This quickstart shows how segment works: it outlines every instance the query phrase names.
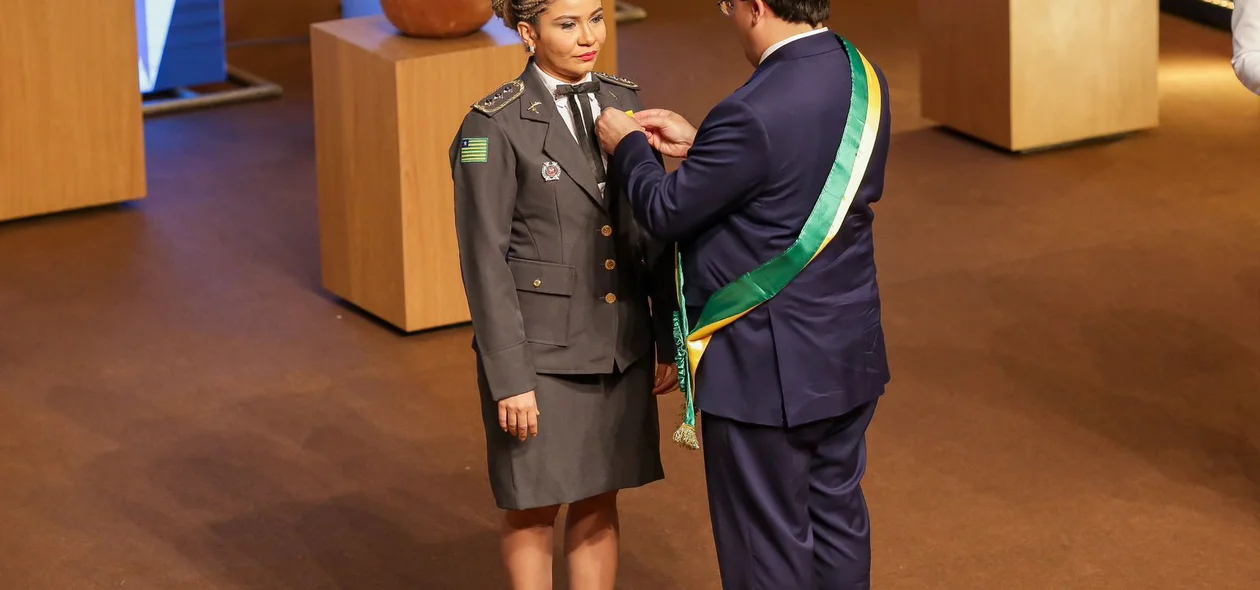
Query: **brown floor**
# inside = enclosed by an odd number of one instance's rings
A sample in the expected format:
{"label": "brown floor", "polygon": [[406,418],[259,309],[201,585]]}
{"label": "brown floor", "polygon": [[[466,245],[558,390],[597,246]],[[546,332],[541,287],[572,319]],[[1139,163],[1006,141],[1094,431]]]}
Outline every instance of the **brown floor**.
{"label": "brown floor", "polygon": [[[1260,102],[1236,84],[1228,67],[1229,36],[1170,18],[1163,23],[1162,128],[1123,141],[1021,158],[1005,156],[938,130],[918,117],[913,3],[840,3],[834,23],[886,69],[891,80],[897,136],[877,228],[894,382],[872,430],[868,493],[875,523],[877,589],[1239,589],[1260,587],[1260,210],[1255,183]],[[148,123],[151,198],[139,204],[0,224],[0,589],[474,589],[502,587],[495,542],[497,516],[486,483],[467,328],[405,337],[337,304],[319,289],[308,55],[302,45],[235,49],[232,61],[287,85],[281,100],[157,119]],[[642,0],[651,18],[622,29],[622,73],[646,85],[645,99],[697,118],[748,74],[713,3]],[[624,589],[718,589],[698,455],[670,447],[666,456],[669,481],[624,496]],[[672,426],[677,398],[663,403],[665,426]]]}

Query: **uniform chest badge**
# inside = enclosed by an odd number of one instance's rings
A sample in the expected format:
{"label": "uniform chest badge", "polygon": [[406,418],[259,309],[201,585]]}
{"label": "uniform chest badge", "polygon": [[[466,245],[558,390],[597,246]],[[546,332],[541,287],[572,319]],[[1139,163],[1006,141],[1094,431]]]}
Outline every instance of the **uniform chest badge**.
{"label": "uniform chest badge", "polygon": [[557,162],[550,161],[543,164],[542,169],[542,175],[545,181],[550,182],[559,180],[561,176],[561,169]]}

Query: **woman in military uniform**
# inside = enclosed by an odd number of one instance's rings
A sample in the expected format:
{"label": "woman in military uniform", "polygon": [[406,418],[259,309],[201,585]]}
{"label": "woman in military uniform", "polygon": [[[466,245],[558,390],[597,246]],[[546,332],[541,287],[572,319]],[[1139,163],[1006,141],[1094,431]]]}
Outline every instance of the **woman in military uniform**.
{"label": "woman in military uniform", "polygon": [[551,588],[553,529],[560,506],[568,505],[564,536],[572,589],[613,589],[618,547],[617,491],[663,479],[655,394],[676,386],[670,319],[675,307],[670,250],[649,238],[634,222],[629,205],[607,178],[615,174],[598,148],[594,118],[605,108],[639,110],[638,87],[628,80],[592,71],[606,33],[600,0],[492,0],[496,13],[519,32],[531,57],[523,73],[471,107],[451,147],[458,243],[465,289],[472,317],[491,486],[498,506],[506,511],[502,551],[514,588]]}

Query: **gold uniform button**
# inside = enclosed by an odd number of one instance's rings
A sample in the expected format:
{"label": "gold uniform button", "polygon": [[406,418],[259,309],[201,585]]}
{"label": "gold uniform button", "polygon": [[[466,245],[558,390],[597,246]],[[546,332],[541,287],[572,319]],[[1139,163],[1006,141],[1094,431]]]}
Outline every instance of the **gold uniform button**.
{"label": "gold uniform button", "polygon": [[542,283],[540,279],[535,279],[533,282],[533,287],[538,288],[540,287]]}
{"label": "gold uniform button", "polygon": [[615,261],[611,259],[607,259],[605,263],[605,268],[610,271],[615,269],[616,265]]}
{"label": "gold uniform button", "polygon": [[604,225],[601,229],[601,234],[605,237],[611,236],[613,232],[612,228],[608,225]]}
{"label": "gold uniform button", "polygon": [[615,295],[611,293],[610,293],[605,296],[605,300],[608,304],[612,304],[616,302],[617,299]]}

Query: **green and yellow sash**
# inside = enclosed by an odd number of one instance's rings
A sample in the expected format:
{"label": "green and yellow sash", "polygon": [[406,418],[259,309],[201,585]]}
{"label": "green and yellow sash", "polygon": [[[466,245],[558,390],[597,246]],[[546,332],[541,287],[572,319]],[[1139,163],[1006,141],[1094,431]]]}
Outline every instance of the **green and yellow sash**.
{"label": "green and yellow sash", "polygon": [[674,441],[691,449],[700,449],[696,431],[695,380],[701,359],[713,334],[775,296],[793,280],[836,236],[864,177],[879,130],[882,113],[882,95],[879,79],[870,62],[847,40],[839,38],[850,60],[853,83],[850,109],[841,145],[823,189],[796,242],[781,254],[720,289],[706,302],[695,328],[689,331],[683,284],[682,257],[676,246],[676,285],[679,310],[674,316],[674,330],[680,386],[684,398],[683,421],[673,436]]}

